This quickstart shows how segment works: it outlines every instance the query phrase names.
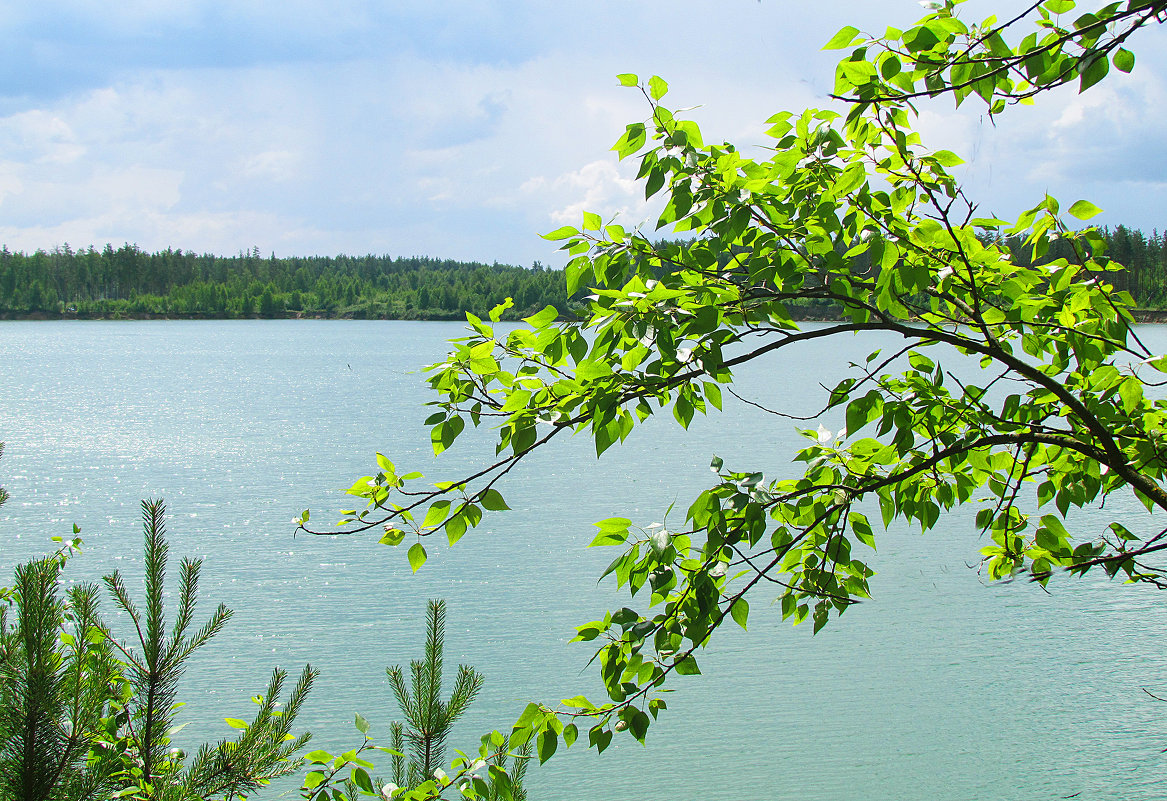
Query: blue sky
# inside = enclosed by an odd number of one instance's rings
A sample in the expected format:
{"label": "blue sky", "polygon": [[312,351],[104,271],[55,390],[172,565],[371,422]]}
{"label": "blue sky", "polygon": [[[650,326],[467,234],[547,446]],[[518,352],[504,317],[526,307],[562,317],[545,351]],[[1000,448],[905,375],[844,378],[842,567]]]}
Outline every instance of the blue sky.
{"label": "blue sky", "polygon": [[[571,4],[516,0],[269,2],[26,0],[0,4],[0,243],[19,249],[133,243],[149,250],[171,247],[228,254],[253,247],[280,255],[355,253],[415,254],[524,264],[563,261],[537,234],[577,219],[584,208],[634,224],[649,217],[631,165],[620,165],[608,149],[627,123],[647,116],[642,98],[617,84],[616,73],[660,74],[670,82],[672,107],[692,106],[709,139],[760,145],[764,120],[776,111],[826,105],[836,55],[818,50],[837,28],[849,23],[871,30],[909,23],[924,13],[914,0],[762,0],[600,0]],[[1100,222],[1167,229],[1167,83],[1167,37],[1162,29],[1145,32],[1135,43],[1139,62],[1132,76],[1116,75],[1082,97],[1066,90],[990,124],[973,104],[956,114],[948,102],[924,105],[920,125],[929,146],[952,148],[968,159],[968,188],[986,209],[1013,216],[1048,191],[1068,203],[1085,196],[1107,210]],[[1019,4],[970,0],[965,15],[978,17]]]}

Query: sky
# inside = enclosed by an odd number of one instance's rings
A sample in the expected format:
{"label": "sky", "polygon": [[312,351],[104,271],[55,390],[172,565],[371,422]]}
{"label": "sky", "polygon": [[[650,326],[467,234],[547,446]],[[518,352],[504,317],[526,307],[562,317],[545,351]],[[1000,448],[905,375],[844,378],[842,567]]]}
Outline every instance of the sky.
{"label": "sky", "polygon": [[[671,84],[666,104],[690,110],[709,140],[763,146],[764,121],[776,111],[828,106],[836,53],[819,48],[844,24],[879,33],[889,24],[904,28],[925,12],[915,0],[592,0],[575,4],[525,0],[141,0],[0,0],[0,243],[19,250],[134,244],[151,251],[169,247],[229,255],[254,248],[279,256],[375,253],[560,266],[564,258],[538,234],[578,221],[585,208],[630,226],[651,221],[632,162],[620,163],[610,149],[626,124],[648,117],[648,106],[636,91],[618,86],[617,73],[658,74]],[[1160,26],[1135,38],[1136,68],[1130,76],[1116,74],[1082,96],[1067,88],[991,122],[973,101],[957,112],[949,100],[924,102],[918,124],[927,146],[954,150],[966,159],[965,185],[984,211],[1012,217],[1050,193],[1067,205],[1083,197],[1104,208],[1099,224],[1167,229],[1167,29]],[[1017,0],[968,0],[961,15],[977,19],[1019,7]]]}

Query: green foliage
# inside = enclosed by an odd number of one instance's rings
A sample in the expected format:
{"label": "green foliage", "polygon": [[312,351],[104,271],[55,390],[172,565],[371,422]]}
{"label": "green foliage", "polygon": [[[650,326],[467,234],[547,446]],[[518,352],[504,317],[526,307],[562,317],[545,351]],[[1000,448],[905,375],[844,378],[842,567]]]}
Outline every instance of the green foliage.
{"label": "green foliage", "polygon": [[39,801],[43,799],[100,799],[117,789],[123,765],[117,752],[101,742],[107,727],[110,695],[117,688],[118,668],[100,631],[97,619],[97,587],[87,584],[71,587],[64,599],[58,593],[58,582],[64,559],[54,556],[17,566],[11,599],[17,617],[9,629],[5,610],[0,610],[0,798]]}
{"label": "green foliage", "polygon": [[1081,93],[1107,76],[1111,62],[1121,72],[1130,73],[1136,58],[1124,45],[1140,29],[1160,21],[1167,6],[1162,0],[1133,0],[1110,3],[1084,11],[1075,0],[1044,0],[1003,22],[993,15],[974,25],[958,18],[957,7],[965,0],[944,0],[933,3],[931,12],[905,31],[890,27],[882,37],[861,35],[853,26],[842,29],[827,45],[827,49],[855,48],[836,68],[835,96],[870,103],[908,102],[920,98],[950,94],[958,106],[969,96],[980,97],[992,113],[1000,113],[1008,104],[1030,102],[1038,93],[1076,81]]}
{"label": "green foliage", "polygon": [[[337,755],[321,749],[304,755],[310,767],[301,788],[302,797],[311,801],[352,801],[364,797],[391,798],[400,801],[426,801],[443,797],[449,792],[457,792],[466,798],[479,798],[488,801],[526,801],[523,784],[534,741],[525,730],[505,735],[497,731],[483,737],[476,759],[461,752],[447,767],[445,760],[446,742],[455,723],[475,699],[482,686],[484,678],[471,667],[460,664],[452,693],[446,701],[441,698],[444,652],[445,602],[433,599],[427,603],[427,632],[424,659],[411,661],[407,686],[405,671],[399,666],[387,668],[388,679],[404,721],[391,723],[390,747],[376,745],[370,734],[370,723],[360,714],[355,715],[355,726],[363,740],[358,747]],[[392,760],[392,783],[374,777],[373,752],[388,754]],[[388,462],[380,456],[383,467]]]}
{"label": "green foliage", "polygon": [[374,780],[370,772],[376,767],[370,758],[377,751],[391,755],[395,762],[407,759],[404,751],[374,744],[368,722],[358,714],[354,723],[363,740],[359,746],[337,755],[324,750],[310,751],[303,759],[310,766],[301,788],[301,797],[310,801],[353,801],[369,797],[399,801],[431,801],[456,792],[465,798],[475,798],[490,801],[525,801],[526,795],[522,782],[528,767],[533,741],[517,730],[508,735],[495,731],[483,737],[476,758],[461,753],[450,763],[448,771],[436,769],[432,777],[411,788]]}
{"label": "green foliage", "polygon": [[117,249],[74,251],[66,247],[27,255],[0,247],[0,314],[99,317],[166,315],[222,318],[307,316],[394,319],[462,319],[467,311],[481,314],[510,297],[516,307],[509,320],[552,303],[566,315],[583,302],[565,294],[561,271],[547,270],[537,263],[530,268],[414,257],[402,258],[368,255],[359,257],[263,258],[256,252],[229,257],[170,250],[149,254],[129,244]]}
{"label": "green foliage", "polygon": [[[278,707],[287,674],[275,669],[264,694],[254,697],[258,710],[251,721],[226,719],[240,733],[233,739],[202,745],[188,765],[182,750],[170,748],[180,680],[186,659],[220,630],[231,614],[221,605],[200,630],[188,635],[195,609],[200,561],[183,560],[176,620],[168,633],[165,626],[164,605],[167,552],[162,501],[143,502],[146,577],[144,611],[135,606],[117,572],[104,579],[115,604],[128,614],[135,630],[134,645],[116,640],[99,614],[97,585],[75,584],[61,597],[58,586],[67,560],[80,544],[79,538],[64,544],[55,555],[18,566],[7,607],[0,607],[0,801],[39,801],[125,797],[176,800],[241,798],[275,778],[293,773],[301,763],[292,756],[308,741],[308,734],[294,735],[290,730],[317,674],[306,666],[283,708]],[[15,623],[9,627],[9,609],[15,611]]]}
{"label": "green foliage", "polygon": [[[588,743],[602,752],[621,731],[643,742],[675,677],[700,675],[698,653],[728,620],[746,628],[753,599],[772,602],[783,619],[818,630],[868,596],[873,573],[865,554],[879,545],[879,529],[898,523],[934,530],[948,510],[971,505],[986,541],[980,569],[993,581],[1022,575],[1045,586],[1056,575],[1095,572],[1167,589],[1167,573],[1153,555],[1167,548],[1167,531],[1150,518],[1115,520],[1103,531],[1083,527],[1070,513],[1125,494],[1158,516],[1167,510],[1167,401],[1155,397],[1167,359],[1146,349],[1133,327],[1133,296],[1112,281],[1122,270],[1107,254],[1107,239],[1097,229],[1071,230],[1056,199],[1045,196],[1015,221],[981,217],[950,170],[962,161],[954,152],[926,150],[914,129],[916,100],[938,94],[981,96],[993,112],[1074,79],[1085,91],[1106,74],[1105,60],[1133,67],[1119,47],[1167,6],[1164,2],[1112,4],[1063,24],[1071,0],[1045,0],[1005,23],[964,24],[949,0],[908,31],[890,29],[879,39],[846,27],[827,45],[851,50],[838,67],[836,91],[851,103],[849,113],[812,109],[768,118],[772,149],[754,159],[731,144],[707,145],[697,125],[662,105],[666,83],[621,74],[621,84],[640,87],[651,114],[629,126],[613,148],[621,158],[637,158],[647,194],[664,200],[657,227],[688,236],[668,242],[603,224],[595,213],[546,235],[568,253],[568,292],[592,285],[589,318],[580,326],[556,322],[553,310],[525,317],[526,326],[503,333],[474,315],[444,362],[431,366],[433,453],[452,449],[468,425],[497,431],[495,461],[427,485],[379,455],[377,475],[362,478],[348,491],[367,505],[347,519],[357,531],[384,527],[383,543],[395,547],[408,537],[414,570],[424,561],[424,539],[444,533],[452,544],[503,502],[499,483],[530,453],[559,436],[586,432],[601,455],[650,416],[667,411],[683,427],[720,406],[738,367],[778,350],[796,351],[805,343],[874,331],[898,335],[902,346],[872,353],[829,391],[809,419],[845,419],[845,429],[806,429],[806,445],[792,455],[802,475],[780,479],[712,458],[713,485],[689,500],[684,512],[644,526],[619,515],[600,522],[593,546],[620,549],[604,574],[629,591],[631,604],[579,627],[577,640],[593,642],[606,699],[578,696],[553,707],[531,703],[516,724],[511,741],[533,742],[542,762],[588,727]],[[838,310],[834,324],[801,329],[791,308],[811,301]],[[1010,46],[1005,36],[1028,22],[1041,31]],[[981,367],[981,379],[961,380],[954,361]],[[1099,210],[1081,199],[1067,213],[1083,221]]]}
{"label": "green foliage", "polygon": [[450,697],[446,700],[441,699],[445,619],[445,600],[430,600],[427,605],[427,634],[424,659],[410,662],[411,692],[406,683],[404,671],[398,665],[385,670],[405,724],[395,723],[392,730],[392,749],[403,755],[408,749],[408,759],[398,755],[394,760],[393,782],[400,787],[416,787],[433,778],[435,770],[444,765],[444,752],[450,731],[481,690],[484,677],[468,665],[460,665]]}

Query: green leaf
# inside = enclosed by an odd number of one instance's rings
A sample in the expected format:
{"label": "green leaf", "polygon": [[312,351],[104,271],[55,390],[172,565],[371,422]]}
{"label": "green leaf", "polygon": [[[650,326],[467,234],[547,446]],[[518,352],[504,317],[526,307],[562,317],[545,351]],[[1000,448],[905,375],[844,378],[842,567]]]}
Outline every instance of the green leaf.
{"label": "green leaf", "polygon": [[370,729],[370,723],[359,713],[355,713],[355,727],[362,735],[367,734]]}
{"label": "green leaf", "polygon": [[449,447],[465,428],[465,422],[460,416],[454,416],[435,426],[431,431],[431,442],[435,456],[439,455]]}
{"label": "green leaf", "polygon": [[449,500],[441,500],[434,503],[428,510],[422,525],[423,528],[433,528],[439,525],[446,519],[449,514],[451,504]]}
{"label": "green leaf", "polygon": [[351,772],[351,776],[354,783],[363,791],[370,794],[375,794],[372,780],[368,772],[362,767],[355,767]]}
{"label": "green leaf", "polygon": [[599,724],[589,730],[589,745],[595,747],[598,753],[602,753],[608,746],[612,740],[613,734],[610,729],[603,728],[603,724]]}
{"label": "green leaf", "polygon": [[514,306],[513,298],[509,297],[506,297],[503,302],[497,304],[489,311],[489,317],[492,322],[499,322],[502,316],[506,311]]}
{"label": "green leaf", "polygon": [[1135,377],[1127,377],[1119,386],[1119,393],[1121,398],[1124,411],[1129,415],[1133,414],[1140,408],[1143,398],[1143,387],[1141,382]]}
{"label": "green leaf", "polygon": [[833,189],[836,194],[841,196],[851,192],[858,188],[863,184],[867,177],[864,165],[860,163],[852,163],[843,171],[835,182]]}
{"label": "green leaf", "polygon": [[1079,91],[1080,93],[1085,91],[1100,81],[1108,74],[1109,68],[1109,61],[1105,54],[1098,54],[1081,70]]}
{"label": "green leaf", "polygon": [[658,76],[653,75],[650,79],[649,84],[650,95],[653,100],[659,100],[668,92],[668,84]]}
{"label": "green leaf", "polygon": [[700,675],[700,670],[695,659],[690,654],[674,664],[675,670],[679,675]]}
{"label": "green leaf", "polygon": [[408,561],[415,574],[426,561],[427,555],[424,547],[419,543],[415,543],[409,547],[407,554]]}
{"label": "green leaf", "polygon": [[852,26],[846,26],[837,32],[822,49],[825,50],[842,49],[851,45],[854,41],[860,30]]}
{"label": "green leaf", "polygon": [[1113,61],[1115,68],[1124,73],[1129,73],[1133,70],[1135,63],[1135,57],[1134,53],[1124,48],[1119,48],[1113,57]]}
{"label": "green leaf", "polygon": [[704,390],[705,396],[711,405],[720,411],[722,408],[722,395],[720,387],[716,383],[710,382],[704,382]]}
{"label": "green leaf", "polygon": [[548,305],[539,312],[524,319],[533,329],[542,329],[554,323],[560,314],[558,310],[555,306]]}
{"label": "green leaf", "polygon": [[880,75],[885,80],[890,80],[900,73],[902,69],[902,63],[899,58],[894,55],[890,54],[880,62]]}
{"label": "green leaf", "polygon": [[643,743],[651,722],[647,714],[641,710],[637,709],[632,711],[628,719],[629,732],[633,735],[636,740]]}
{"label": "green leaf", "polygon": [[612,149],[618,152],[618,157],[622,159],[638,151],[646,141],[647,132],[644,123],[633,123],[626,126],[625,132]]}
{"label": "green leaf", "polygon": [[486,509],[490,511],[504,511],[510,509],[500,493],[493,489],[488,489],[480,496],[479,503]]}
{"label": "green leaf", "polygon": [[1101,213],[1103,210],[1087,200],[1078,200],[1069,208],[1069,214],[1078,219],[1083,221],[1088,220]]}
{"label": "green leaf", "polygon": [[467,524],[466,519],[463,515],[458,514],[446,521],[445,528],[449,545],[453,546],[458,542],[465,533],[467,529]]}
{"label": "green leaf", "polygon": [[369,476],[361,476],[346,492],[346,494],[358,497],[367,497],[372,490],[373,486],[373,477]]}
{"label": "green leaf", "polygon": [[571,226],[563,226],[547,234],[542,235],[542,238],[551,241],[555,241],[569,238],[578,235],[579,231],[575,228]]}
{"label": "green leaf", "polygon": [[383,536],[379,539],[379,544],[394,546],[400,545],[404,538],[405,532],[397,528],[390,527],[385,529]]}
{"label": "green leaf", "polygon": [[588,547],[606,546],[623,544],[626,540],[628,536],[628,527],[616,528],[604,528],[601,524],[597,524],[601,529]]}
{"label": "green leaf", "polygon": [[583,213],[584,229],[597,231],[601,229],[603,224],[600,216],[592,212],[585,212]]}
{"label": "green leaf", "polygon": [[739,598],[732,606],[730,612],[733,619],[743,630],[747,630],[747,620],[749,612],[749,603],[743,598]]}
{"label": "green leaf", "polygon": [[545,763],[557,751],[558,741],[556,733],[550,730],[545,730],[539,733],[537,744],[538,757],[541,764]]}
{"label": "green leaf", "polygon": [[937,162],[946,167],[956,166],[964,163],[964,160],[950,150],[939,150],[931,155]]}
{"label": "green leaf", "polygon": [[876,550],[876,544],[873,532],[869,522],[864,514],[857,512],[851,512],[848,517],[850,525],[858,540],[872,549]]}
{"label": "green leaf", "polygon": [[226,723],[233,728],[240,729],[247,729],[250,725],[245,721],[234,718],[225,718]]}
{"label": "green leaf", "polygon": [[589,360],[581,363],[577,366],[576,373],[577,379],[583,381],[592,381],[607,377],[613,373],[612,367],[608,362],[604,361]]}
{"label": "green leaf", "polygon": [[636,74],[628,73],[618,74],[617,77],[621,86],[630,87],[636,87],[639,82],[638,76]]}

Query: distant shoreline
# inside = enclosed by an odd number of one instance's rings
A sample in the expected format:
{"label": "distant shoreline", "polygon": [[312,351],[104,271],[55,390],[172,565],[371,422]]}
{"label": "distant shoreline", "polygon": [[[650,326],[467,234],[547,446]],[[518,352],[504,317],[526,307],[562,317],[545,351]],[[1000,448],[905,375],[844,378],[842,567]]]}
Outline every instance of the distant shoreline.
{"label": "distant shoreline", "polygon": [[[461,311],[409,317],[376,317],[360,314],[289,313],[281,316],[220,316],[201,314],[183,314],[135,313],[105,316],[73,313],[25,312],[0,311],[0,322],[11,321],[136,321],[247,320],[364,320],[430,322],[464,322],[466,312]],[[1154,324],[1167,324],[1167,309],[1133,309],[1133,315],[1137,323]],[[794,320],[806,322],[841,322],[841,317],[794,308],[790,309]],[[568,321],[567,317],[561,317],[560,321]]]}
{"label": "distant shoreline", "polygon": [[0,312],[0,322],[7,321],[139,321],[156,320],[160,321],[197,320],[215,321],[220,320],[363,320],[439,322],[465,322],[465,312],[453,312],[410,317],[379,317],[357,314],[290,313],[278,316],[249,315],[244,316],[168,313],[150,313],[146,312],[109,315],[95,315],[74,313],[24,312],[10,312]]}

